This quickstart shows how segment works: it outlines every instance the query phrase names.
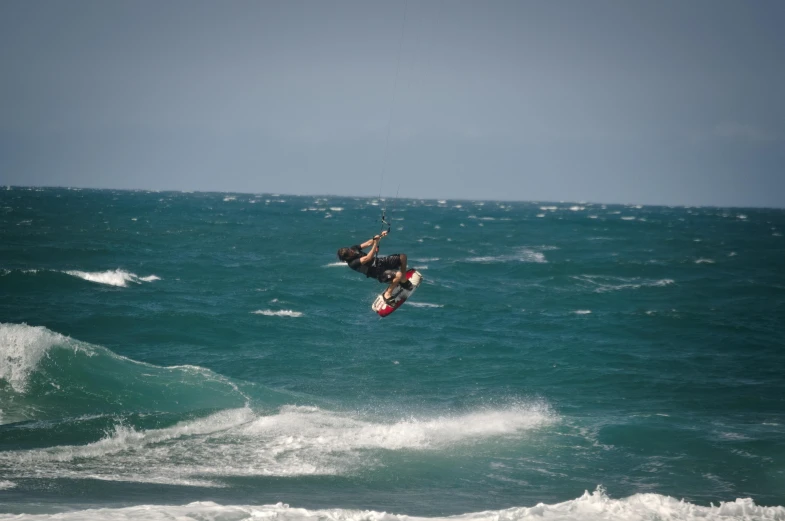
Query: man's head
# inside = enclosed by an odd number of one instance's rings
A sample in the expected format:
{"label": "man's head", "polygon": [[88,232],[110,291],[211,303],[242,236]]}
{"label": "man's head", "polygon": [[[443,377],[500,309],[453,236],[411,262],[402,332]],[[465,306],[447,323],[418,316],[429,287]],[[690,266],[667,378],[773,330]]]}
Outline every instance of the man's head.
{"label": "man's head", "polygon": [[345,262],[349,262],[354,259],[360,255],[356,250],[352,248],[345,247],[341,248],[337,251],[337,255],[340,260]]}

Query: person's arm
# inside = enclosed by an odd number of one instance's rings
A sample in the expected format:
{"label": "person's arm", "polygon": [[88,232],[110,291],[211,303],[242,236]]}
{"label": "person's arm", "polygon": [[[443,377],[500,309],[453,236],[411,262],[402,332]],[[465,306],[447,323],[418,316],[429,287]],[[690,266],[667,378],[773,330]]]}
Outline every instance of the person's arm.
{"label": "person's arm", "polygon": [[388,232],[384,231],[380,235],[374,236],[374,238],[368,240],[360,245],[362,249],[366,248],[372,245],[377,238],[379,239],[386,236]]}
{"label": "person's arm", "polygon": [[361,264],[366,264],[372,261],[378,250],[380,239],[388,234],[385,230],[380,235],[376,235],[370,240],[362,244],[363,249],[369,245],[372,245],[370,252],[359,260]]}

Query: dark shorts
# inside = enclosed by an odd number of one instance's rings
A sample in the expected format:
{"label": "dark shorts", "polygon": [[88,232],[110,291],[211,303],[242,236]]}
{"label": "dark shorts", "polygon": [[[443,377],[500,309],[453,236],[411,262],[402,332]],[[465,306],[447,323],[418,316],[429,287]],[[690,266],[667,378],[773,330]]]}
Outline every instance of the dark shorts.
{"label": "dark shorts", "polygon": [[392,280],[401,267],[401,263],[400,254],[394,254],[387,256],[377,258],[377,273],[379,273],[377,279],[381,282],[388,282]]}

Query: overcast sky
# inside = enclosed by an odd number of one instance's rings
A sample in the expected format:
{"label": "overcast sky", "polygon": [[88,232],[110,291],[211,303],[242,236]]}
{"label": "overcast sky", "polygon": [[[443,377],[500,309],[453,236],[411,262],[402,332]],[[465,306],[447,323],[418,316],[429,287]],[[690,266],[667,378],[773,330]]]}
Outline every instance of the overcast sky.
{"label": "overcast sky", "polygon": [[433,0],[357,1],[3,0],[0,4],[0,184],[352,195],[424,198],[583,201],[658,204],[785,207],[785,1],[664,0],[489,1]]}

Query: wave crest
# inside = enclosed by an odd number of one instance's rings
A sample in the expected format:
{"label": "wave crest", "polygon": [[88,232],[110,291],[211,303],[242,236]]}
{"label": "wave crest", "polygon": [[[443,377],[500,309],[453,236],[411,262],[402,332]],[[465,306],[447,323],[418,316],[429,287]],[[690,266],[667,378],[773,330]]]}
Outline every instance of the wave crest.
{"label": "wave crest", "polygon": [[120,269],[98,272],[88,272],[72,270],[62,272],[92,282],[120,287],[127,287],[129,282],[140,284],[142,282],[151,282],[157,280],[161,280],[159,276],[153,275],[141,277],[135,274]]}
{"label": "wave crest", "polygon": [[248,398],[233,381],[202,367],[185,365],[181,366],[161,367],[121,356],[104,347],[83,342],[67,337],[40,326],[0,323],[0,403],[3,407],[0,422],[6,423],[27,420],[61,417],[66,403],[69,414],[76,415],[132,410],[145,411],[154,403],[156,411],[179,412],[213,407],[221,409],[238,406],[248,402]]}
{"label": "wave crest", "polygon": [[0,323],[0,379],[8,383],[14,391],[21,394],[26,391],[30,375],[35,369],[40,361],[52,346],[66,344],[71,340],[67,337],[53,332],[42,326],[30,326],[26,324],[14,324]]}

